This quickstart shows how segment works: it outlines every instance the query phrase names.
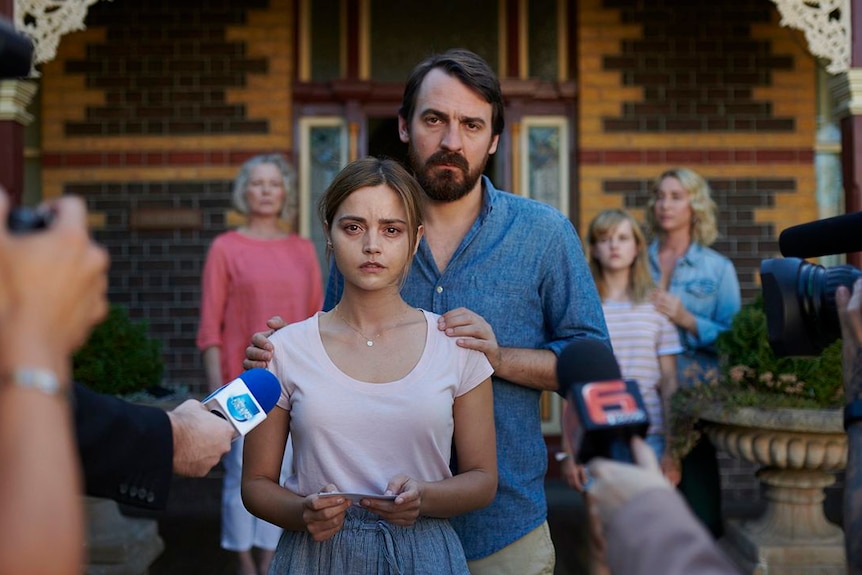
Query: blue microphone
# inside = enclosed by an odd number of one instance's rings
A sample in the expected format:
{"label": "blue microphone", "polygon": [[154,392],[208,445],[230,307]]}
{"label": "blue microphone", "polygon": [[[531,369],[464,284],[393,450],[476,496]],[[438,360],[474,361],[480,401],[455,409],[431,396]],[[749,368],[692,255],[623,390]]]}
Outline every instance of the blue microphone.
{"label": "blue microphone", "polygon": [[205,398],[202,402],[211,412],[228,421],[233,425],[235,430],[234,439],[245,435],[266,418],[266,414],[273,409],[281,393],[281,387],[277,378],[268,370],[260,368],[255,368],[245,372],[234,380],[224,385]]}

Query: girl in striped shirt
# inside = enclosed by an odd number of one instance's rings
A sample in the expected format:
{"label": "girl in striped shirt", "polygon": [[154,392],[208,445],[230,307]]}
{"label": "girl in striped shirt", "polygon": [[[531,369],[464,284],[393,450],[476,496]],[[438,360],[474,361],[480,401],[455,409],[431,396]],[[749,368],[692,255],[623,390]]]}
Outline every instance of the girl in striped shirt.
{"label": "girl in striped shirt", "polygon": [[[599,293],[611,343],[623,378],[637,382],[651,422],[645,440],[655,452],[664,475],[674,486],[680,481],[680,464],[666,449],[669,444],[668,429],[671,396],[677,388],[676,356],[683,351],[677,330],[665,315],[659,312],[650,299],[655,286],[648,268],[646,239],[637,221],[628,213],[619,209],[609,209],[599,213],[590,223],[586,243],[591,271]],[[584,468],[576,463],[571,445],[564,433],[562,442],[565,454],[561,464],[561,472],[571,486],[583,493],[586,480]],[[610,575],[604,555],[605,545],[600,525],[593,519],[590,528],[591,553],[593,557],[592,572],[597,575]],[[589,511],[592,506],[588,495],[585,500]],[[564,411],[570,408],[564,400]]]}
{"label": "girl in striped shirt", "polygon": [[[677,388],[676,355],[683,351],[677,330],[664,314],[658,312],[650,298],[655,286],[648,268],[645,236],[638,222],[628,213],[617,208],[601,211],[590,223],[586,242],[590,267],[599,293],[613,349],[623,377],[637,382],[649,416],[650,424],[646,440],[656,453],[665,476],[674,484],[678,483],[680,475],[678,463],[666,449],[669,444],[668,429],[665,424],[669,419],[671,396]],[[563,463],[562,472],[571,486],[581,488],[577,467],[569,456]]]}

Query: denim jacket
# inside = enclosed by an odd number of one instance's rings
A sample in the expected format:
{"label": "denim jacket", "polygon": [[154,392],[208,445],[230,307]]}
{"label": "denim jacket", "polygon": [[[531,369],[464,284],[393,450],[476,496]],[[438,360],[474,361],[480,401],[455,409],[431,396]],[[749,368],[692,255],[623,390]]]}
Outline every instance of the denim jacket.
{"label": "denim jacket", "polygon": [[[741,295],[737,275],[731,260],[712,249],[693,242],[684,255],[678,262],[671,277],[669,291],[680,298],[683,306],[696,317],[698,337],[679,327],[680,338],[686,352],[679,356],[678,372],[682,382],[694,375],[689,369],[690,363],[698,363],[700,368],[704,371],[718,366],[715,344],[718,335],[729,329],[733,318],[741,308]],[[661,274],[658,258],[658,240],[652,242],[648,249],[650,270],[654,279],[658,283]]]}
{"label": "denim jacket", "polygon": [[[481,212],[441,274],[423,237],[401,294],[410,305],[440,314],[464,306],[488,320],[501,347],[549,349],[558,355],[569,342],[582,337],[609,340],[601,306],[575,227],[561,212],[547,205],[495,189],[488,177],[483,177],[483,204]],[[483,558],[513,543],[543,523],[548,510],[543,487],[547,465],[547,450],[541,429],[540,404],[541,392],[494,377],[493,388],[499,474],[497,495],[490,506],[451,519],[470,561]],[[333,268],[327,290],[325,309],[331,309],[339,299],[343,280]]]}

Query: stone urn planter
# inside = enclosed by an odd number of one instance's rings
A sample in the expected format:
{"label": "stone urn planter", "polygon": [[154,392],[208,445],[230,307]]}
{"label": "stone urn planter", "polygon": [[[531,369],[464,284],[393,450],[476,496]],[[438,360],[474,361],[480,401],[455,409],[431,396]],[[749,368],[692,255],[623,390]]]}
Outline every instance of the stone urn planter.
{"label": "stone urn planter", "polygon": [[780,573],[784,575],[842,575],[847,573],[843,530],[827,520],[823,511],[824,489],[834,483],[834,473],[845,468],[847,461],[847,440],[843,429],[841,410],[739,408],[726,410],[720,406],[713,406],[700,412],[705,432],[717,448],[736,458],[762,466],[757,473],[758,480],[765,486],[766,510],[760,518],[746,521],[728,520],[722,546],[746,573],[757,575]]}
{"label": "stone urn planter", "polygon": [[88,563],[85,569],[85,575],[147,575],[150,566],[164,550],[164,543],[158,533],[158,527],[156,519],[127,517],[121,513],[118,504],[112,500],[100,498],[85,497],[85,507],[88,527],[87,546]]}

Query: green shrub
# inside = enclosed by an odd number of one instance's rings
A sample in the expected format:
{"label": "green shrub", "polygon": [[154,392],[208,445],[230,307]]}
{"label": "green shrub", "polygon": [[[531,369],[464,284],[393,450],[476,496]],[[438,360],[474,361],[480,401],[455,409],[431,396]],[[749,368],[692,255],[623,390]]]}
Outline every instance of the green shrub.
{"label": "green shrub", "polygon": [[125,307],[112,305],[105,320],[94,329],[86,343],[73,357],[73,376],[75,380],[98,392],[117,395],[128,394],[160,385],[164,369],[164,363],[161,353],[161,341],[149,336],[147,322],[132,322]]}
{"label": "green shrub", "polygon": [[841,364],[841,340],[834,342],[817,357],[776,357],[769,345],[766,319],[761,297],[755,302],[746,306],[737,314],[730,329],[718,338],[717,347],[723,359],[723,381],[740,396],[737,405],[748,395],[741,392],[751,392],[752,406],[780,404],[787,407],[810,408],[831,408],[843,405],[843,388]]}
{"label": "green shrub", "polygon": [[762,297],[745,305],[735,317],[729,330],[720,335],[716,343],[721,359],[721,373],[703,374],[699,383],[678,390],[671,399],[671,434],[673,438],[672,451],[681,457],[696,443],[699,436],[697,425],[699,411],[706,407],[720,405],[726,409],[746,407],[773,408],[829,409],[842,406],[844,397],[841,363],[841,340],[834,342],[817,357],[776,357],[768,342],[768,332]]}

